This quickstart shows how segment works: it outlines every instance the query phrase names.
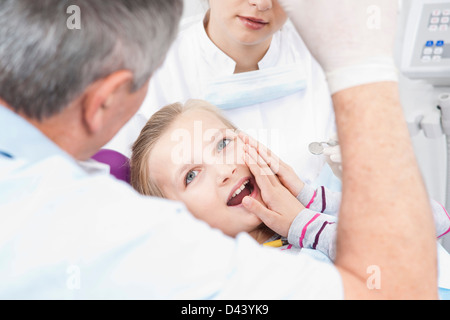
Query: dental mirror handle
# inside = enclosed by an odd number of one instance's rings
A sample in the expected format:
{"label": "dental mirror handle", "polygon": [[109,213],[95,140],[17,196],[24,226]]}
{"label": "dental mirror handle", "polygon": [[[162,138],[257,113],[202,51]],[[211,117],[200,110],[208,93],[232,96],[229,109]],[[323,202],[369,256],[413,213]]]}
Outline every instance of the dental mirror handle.
{"label": "dental mirror handle", "polygon": [[316,155],[320,155],[323,154],[325,148],[323,145],[325,144],[331,147],[337,146],[339,144],[338,141],[332,140],[331,140],[327,142],[314,142],[309,145],[309,150],[312,154]]}

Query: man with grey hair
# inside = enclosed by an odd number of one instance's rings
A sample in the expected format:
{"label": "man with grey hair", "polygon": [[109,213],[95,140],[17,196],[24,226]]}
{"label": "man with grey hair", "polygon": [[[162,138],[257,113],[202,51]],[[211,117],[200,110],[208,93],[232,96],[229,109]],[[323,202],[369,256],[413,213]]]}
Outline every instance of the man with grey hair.
{"label": "man with grey hair", "polygon": [[[406,273],[402,267],[413,256],[408,249],[399,259],[390,259],[398,250],[387,246],[379,237],[392,236],[410,240],[413,247],[425,238],[429,249],[434,242],[431,217],[409,221],[404,215],[396,213],[398,221],[385,232],[382,227],[370,240],[371,250],[363,250],[350,231],[357,227],[359,236],[370,233],[372,217],[355,225],[352,221],[361,208],[350,208],[345,194],[342,202],[349,208],[343,220],[347,228],[338,234],[339,246],[353,248],[345,253],[339,250],[335,265],[326,264],[304,257],[292,256],[261,248],[245,234],[231,239],[195,220],[180,204],[140,196],[126,184],[118,182],[102,171],[88,173],[77,162],[90,159],[130,119],[142,103],[150,76],[161,63],[175,35],[182,8],[182,0],[2,0],[0,7],[0,299],[107,299],[186,298],[196,299],[217,298],[249,299],[306,298],[335,299],[346,298],[402,297],[401,285],[411,285],[411,277],[422,279],[420,292],[408,290],[408,297],[435,297],[433,254],[420,265],[412,265]],[[355,113],[349,108],[361,101],[371,101],[365,110],[374,111],[380,104],[396,106],[396,99],[390,95],[391,84],[383,84],[338,93],[335,101],[341,118]],[[377,263],[382,269],[386,261],[392,261],[384,272],[390,280],[375,292],[366,286],[365,275],[367,264]],[[81,13],[80,30],[67,28],[68,6],[77,6]],[[419,187],[415,206],[426,211],[425,199]],[[420,236],[402,228],[402,220],[421,230]],[[377,205],[369,199],[361,205],[371,209]],[[353,180],[344,178],[344,186],[357,186]],[[377,211],[375,216],[383,218],[386,213]],[[387,92],[380,97],[376,96],[380,89]],[[345,134],[351,135],[351,122]],[[381,114],[389,116],[389,108]]]}

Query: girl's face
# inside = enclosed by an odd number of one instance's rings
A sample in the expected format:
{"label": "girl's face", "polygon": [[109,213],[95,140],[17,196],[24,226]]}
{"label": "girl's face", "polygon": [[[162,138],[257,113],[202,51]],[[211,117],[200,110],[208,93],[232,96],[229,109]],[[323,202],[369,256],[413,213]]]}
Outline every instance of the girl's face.
{"label": "girl's face", "polygon": [[261,43],[271,38],[273,34],[281,28],[287,20],[287,16],[280,5],[277,0],[210,0],[210,22],[216,30],[220,30],[219,34],[241,44],[253,45]]}
{"label": "girl's face", "polygon": [[243,160],[243,143],[234,131],[226,126],[220,119],[210,112],[202,110],[191,110],[178,117],[154,147],[149,159],[150,174],[168,199],[179,201],[183,202],[193,215],[206,222],[212,227],[220,229],[226,234],[233,237],[242,232],[250,233],[262,225],[262,221],[258,217],[244,209],[241,203],[244,196],[250,196],[262,202],[260,192],[250,171]]}

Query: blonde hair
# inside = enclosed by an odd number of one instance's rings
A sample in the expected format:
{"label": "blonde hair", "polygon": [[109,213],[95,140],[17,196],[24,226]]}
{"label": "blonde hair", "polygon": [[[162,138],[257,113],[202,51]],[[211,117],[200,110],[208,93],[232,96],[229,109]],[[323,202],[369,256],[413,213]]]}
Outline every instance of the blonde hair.
{"label": "blonde hair", "polygon": [[189,111],[196,110],[201,110],[209,112],[213,114],[220,120],[230,129],[237,130],[236,126],[229,121],[221,112],[217,107],[203,100],[189,100],[186,104],[176,103],[165,106],[153,115],[142,130],[138,138],[132,148],[132,154],[130,162],[131,172],[131,184],[135,190],[144,195],[165,198],[164,193],[150,174],[149,161],[151,154],[156,144],[164,133],[168,130],[172,123],[183,114]]}

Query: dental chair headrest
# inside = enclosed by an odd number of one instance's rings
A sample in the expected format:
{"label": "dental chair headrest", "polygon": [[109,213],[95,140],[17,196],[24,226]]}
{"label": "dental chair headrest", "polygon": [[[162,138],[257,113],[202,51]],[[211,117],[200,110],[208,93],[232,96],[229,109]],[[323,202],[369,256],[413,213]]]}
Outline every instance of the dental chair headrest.
{"label": "dental chair headrest", "polygon": [[110,166],[110,173],[115,177],[120,180],[130,183],[130,170],[129,159],[125,156],[120,153],[113,150],[106,149],[102,149],[94,156],[91,158],[99,162],[106,164]]}

